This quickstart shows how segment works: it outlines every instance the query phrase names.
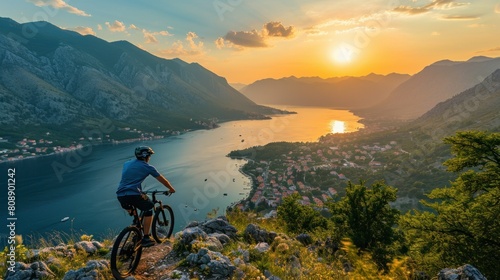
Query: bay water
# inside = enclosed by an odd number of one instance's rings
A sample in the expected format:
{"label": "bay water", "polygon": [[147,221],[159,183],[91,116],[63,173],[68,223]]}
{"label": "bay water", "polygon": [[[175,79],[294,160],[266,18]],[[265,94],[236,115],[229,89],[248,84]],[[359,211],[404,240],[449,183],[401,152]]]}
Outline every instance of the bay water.
{"label": "bay water", "polygon": [[[363,126],[359,122],[360,118],[345,110],[309,107],[271,106],[297,112],[297,114],[272,116],[270,120],[249,120],[228,122],[213,130],[198,130],[160,140],[122,144],[93,146],[81,157],[81,161],[76,164],[70,153],[28,159],[0,164],[0,179],[3,185],[0,195],[2,201],[7,202],[7,176],[9,168],[15,168],[15,232],[26,240],[49,235],[55,232],[80,235],[85,233],[98,238],[110,238],[131,222],[131,218],[120,207],[115,194],[120,179],[123,162],[133,158],[134,148],[139,145],[150,145],[155,152],[150,161],[172,184],[178,192],[169,197],[159,197],[173,208],[175,217],[174,233],[180,230],[192,220],[205,220],[208,213],[215,212],[219,215],[223,214],[228,206],[246,197],[252,185],[251,179],[238,171],[245,161],[231,159],[226,155],[231,151],[278,141],[297,142],[308,142],[315,141],[321,136],[331,132],[339,133],[356,131]],[[58,176],[53,167],[55,163],[65,164],[72,161],[71,171]],[[157,189],[166,189],[153,178],[147,178],[142,187],[146,190]],[[7,204],[1,203],[0,216],[5,223],[8,217]],[[3,244],[8,233],[5,227],[1,232]],[[66,222],[60,222],[64,217],[70,217]]]}

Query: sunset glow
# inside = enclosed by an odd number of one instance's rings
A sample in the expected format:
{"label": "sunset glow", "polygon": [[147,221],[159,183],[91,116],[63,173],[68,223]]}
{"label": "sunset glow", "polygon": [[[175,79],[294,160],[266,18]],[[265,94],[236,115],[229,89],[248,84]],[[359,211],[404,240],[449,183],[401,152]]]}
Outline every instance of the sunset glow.
{"label": "sunset glow", "polygon": [[[232,82],[248,84],[260,79],[290,77],[314,77],[363,76],[371,73],[384,74],[394,73],[415,74],[430,64],[440,60],[464,61],[476,56],[500,57],[500,37],[496,36],[500,23],[500,8],[497,0],[469,1],[450,0],[400,1],[330,1],[326,0],[304,1],[200,1],[194,9],[189,1],[167,1],[153,2],[141,0],[124,2],[115,0],[102,1],[97,4],[91,1],[29,1],[0,1],[1,17],[9,17],[21,23],[44,20],[62,28],[99,37],[108,41],[126,40],[153,54],[166,59],[179,58],[189,63],[197,63]],[[114,11],[118,5],[121,13],[105,13],[101,11]]]}

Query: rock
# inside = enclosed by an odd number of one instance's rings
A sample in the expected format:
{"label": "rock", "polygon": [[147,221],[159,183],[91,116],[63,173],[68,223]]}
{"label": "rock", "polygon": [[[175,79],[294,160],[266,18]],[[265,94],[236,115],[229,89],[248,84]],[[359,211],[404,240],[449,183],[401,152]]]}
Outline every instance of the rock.
{"label": "rock", "polygon": [[67,272],[64,276],[63,280],[87,280],[100,279],[104,279],[103,271],[109,270],[109,262],[106,260],[91,260],[86,263],[86,266],[77,270],[71,270]]}
{"label": "rock", "polygon": [[191,248],[200,248],[205,247],[213,251],[217,251],[219,252],[223,250],[223,245],[216,237],[210,236],[205,239],[201,240],[193,240],[190,245],[193,247]]}
{"label": "rock", "polygon": [[245,250],[240,248],[236,251],[233,251],[231,254],[235,256],[241,257],[245,263],[248,263],[250,260],[250,254],[248,250]]}
{"label": "rock", "polygon": [[20,262],[16,262],[14,266],[14,272],[8,271],[7,272],[5,280],[17,280],[44,279],[54,279],[55,275],[44,262],[38,261],[28,265]]}
{"label": "rock", "polygon": [[209,269],[209,274],[217,279],[228,279],[232,274],[236,268],[227,257],[218,252],[211,251],[205,248],[201,248],[197,253],[193,253],[189,255],[186,259],[190,265],[198,266],[202,271]]}
{"label": "rock", "polygon": [[[104,247],[97,242],[83,241],[81,241],[74,244],[74,248],[77,250],[85,251],[88,254],[92,255],[97,253],[99,248],[100,248]],[[99,244],[97,247],[94,243]]]}
{"label": "rock", "polygon": [[438,280],[486,280],[486,277],[483,276],[480,271],[473,266],[469,264],[465,265],[455,269],[446,268],[441,270],[438,274]]}
{"label": "rock", "polygon": [[224,234],[232,238],[236,238],[236,235],[237,229],[233,226],[228,223],[227,219],[223,218],[216,218],[218,219],[213,219],[205,222],[199,226],[202,230],[209,234],[216,233]]}
{"label": "rock", "polygon": [[267,243],[265,242],[261,242],[256,245],[255,245],[254,249],[255,249],[261,253],[263,253],[269,251],[270,247],[271,246]]}
{"label": "rock", "polygon": [[189,227],[191,228],[186,228],[182,231],[175,234],[175,238],[183,245],[190,245],[192,241],[197,240],[206,240],[208,236],[203,230],[198,227]]}
{"label": "rock", "polygon": [[278,235],[274,232],[268,232],[253,224],[249,224],[246,228],[244,234],[245,238],[249,241],[260,242],[272,243],[277,236]]}
{"label": "rock", "polygon": [[214,237],[218,239],[222,245],[224,245],[230,242],[231,240],[229,236],[225,234],[221,233],[212,233],[208,236]]}
{"label": "rock", "polygon": [[307,246],[312,244],[313,242],[313,241],[310,235],[306,234],[301,234],[297,236],[296,239],[304,245]]}

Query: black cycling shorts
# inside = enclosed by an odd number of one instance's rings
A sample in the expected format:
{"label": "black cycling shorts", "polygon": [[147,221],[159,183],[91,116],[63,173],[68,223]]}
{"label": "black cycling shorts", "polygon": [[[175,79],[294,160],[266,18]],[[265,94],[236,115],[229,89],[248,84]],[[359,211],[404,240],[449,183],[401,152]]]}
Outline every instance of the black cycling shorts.
{"label": "black cycling shorts", "polygon": [[123,209],[129,210],[131,205],[135,206],[137,208],[142,211],[145,211],[145,216],[151,216],[153,211],[149,211],[154,207],[154,204],[149,198],[147,195],[128,195],[124,196],[121,196],[117,197]]}

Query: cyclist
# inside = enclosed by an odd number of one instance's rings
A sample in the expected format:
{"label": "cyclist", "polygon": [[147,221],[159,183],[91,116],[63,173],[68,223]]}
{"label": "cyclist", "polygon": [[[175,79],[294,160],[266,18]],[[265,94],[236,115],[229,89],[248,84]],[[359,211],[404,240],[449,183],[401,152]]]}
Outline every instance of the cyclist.
{"label": "cyclist", "polygon": [[149,146],[140,146],[135,149],[135,158],[124,163],[121,180],[116,192],[117,197],[123,209],[130,210],[130,206],[131,204],[145,213],[143,222],[144,232],[144,237],[142,241],[142,246],[149,247],[155,244],[154,240],[151,239],[150,234],[152,222],[152,210],[154,204],[147,195],[142,193],[142,188],[141,183],[150,175],[157,179],[157,180],[170,190],[168,191],[174,194],[175,190],[167,179],[156,170],[156,168],[148,163],[151,156],[154,152]]}

